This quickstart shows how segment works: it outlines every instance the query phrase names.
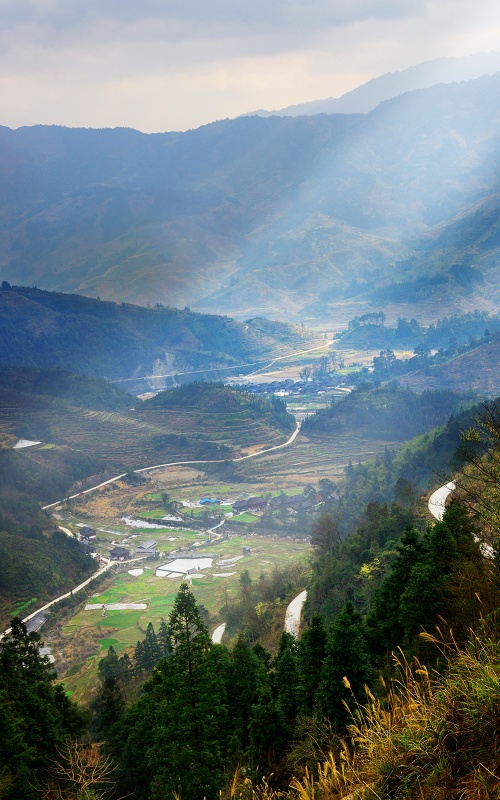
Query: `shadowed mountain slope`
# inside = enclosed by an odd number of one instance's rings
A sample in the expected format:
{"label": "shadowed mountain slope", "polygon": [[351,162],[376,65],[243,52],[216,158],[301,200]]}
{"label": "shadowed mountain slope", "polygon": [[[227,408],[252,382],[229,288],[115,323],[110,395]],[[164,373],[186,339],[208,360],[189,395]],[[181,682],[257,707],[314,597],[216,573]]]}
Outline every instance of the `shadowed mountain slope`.
{"label": "shadowed mountain slope", "polygon": [[198,314],[169,308],[145,308],[128,304],[101,301],[80,296],[42,291],[35,288],[12,287],[0,290],[0,362],[39,368],[60,368],[115,379],[145,376],[156,374],[196,373],[200,377],[205,372],[235,368],[245,363],[260,361],[319,343],[319,338],[302,328],[257,318],[243,324],[225,317]]}

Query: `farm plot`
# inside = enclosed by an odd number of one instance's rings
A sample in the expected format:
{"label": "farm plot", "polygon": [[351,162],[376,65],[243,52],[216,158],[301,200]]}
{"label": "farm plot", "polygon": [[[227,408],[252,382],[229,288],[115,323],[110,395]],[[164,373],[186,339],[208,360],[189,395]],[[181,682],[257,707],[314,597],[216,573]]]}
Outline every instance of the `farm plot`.
{"label": "farm plot", "polygon": [[[61,632],[62,643],[82,639],[87,640],[96,635],[93,655],[78,670],[72,669],[61,675],[68,690],[81,697],[86,690],[82,675],[84,670],[87,683],[95,680],[98,662],[110,642],[117,651],[133,648],[138,640],[143,638],[149,621],[157,628],[162,618],[167,618],[172,607],[181,582],[187,579],[182,576],[167,579],[155,575],[156,564],[160,565],[166,562],[159,561],[153,565],[149,562],[141,562],[144,568],[143,575],[133,576],[124,571],[112,576],[110,586],[87,601],[88,605],[95,605],[95,609],[88,610],[80,609],[64,626]],[[219,611],[231,597],[237,597],[239,592],[239,578],[244,569],[248,571],[253,580],[258,580],[260,574],[283,568],[307,558],[310,548],[305,542],[275,537],[264,537],[248,535],[235,535],[226,540],[212,543],[208,549],[213,556],[212,565],[199,576],[195,574],[187,578],[198,603],[204,605],[213,617],[213,627],[222,621]],[[140,610],[109,610],[104,617],[102,605],[125,604],[145,604],[147,608]],[[242,547],[250,547],[250,552],[242,557]],[[203,552],[198,552],[196,556],[203,557]]]}

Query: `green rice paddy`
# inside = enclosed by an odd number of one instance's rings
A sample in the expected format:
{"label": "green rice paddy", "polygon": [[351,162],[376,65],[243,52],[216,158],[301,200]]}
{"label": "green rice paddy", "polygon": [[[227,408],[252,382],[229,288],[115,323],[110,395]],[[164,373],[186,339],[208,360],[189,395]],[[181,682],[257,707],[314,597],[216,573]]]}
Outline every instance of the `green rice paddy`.
{"label": "green rice paddy", "polygon": [[[137,641],[143,638],[149,621],[157,630],[162,618],[167,619],[183,578],[161,578],[155,576],[155,569],[165,561],[161,558],[152,562],[137,562],[119,567],[120,571],[112,577],[112,584],[88,599],[86,603],[146,603],[147,609],[140,610],[107,611],[104,617],[102,608],[86,611],[82,605],[62,629],[63,636],[70,637],[86,628],[103,635],[97,642],[95,655],[86,660],[76,672],[71,667],[63,678],[66,688],[80,697],[95,680],[98,662],[111,644],[118,652],[135,647]],[[201,558],[208,552],[215,555],[213,565],[198,576],[189,576],[188,580],[198,603],[204,605],[213,617],[213,628],[221,621],[219,611],[225,604],[227,597],[237,597],[239,590],[239,579],[242,572],[247,569],[254,580],[258,580],[261,573],[283,568],[297,561],[307,559],[309,547],[305,542],[288,538],[266,537],[242,533],[196,549],[195,554]],[[130,576],[125,568],[138,566],[145,570],[141,576]],[[217,567],[218,560],[237,559],[234,563]],[[251,551],[248,555],[242,556],[242,547],[250,547]],[[160,547],[160,537],[156,537]]]}

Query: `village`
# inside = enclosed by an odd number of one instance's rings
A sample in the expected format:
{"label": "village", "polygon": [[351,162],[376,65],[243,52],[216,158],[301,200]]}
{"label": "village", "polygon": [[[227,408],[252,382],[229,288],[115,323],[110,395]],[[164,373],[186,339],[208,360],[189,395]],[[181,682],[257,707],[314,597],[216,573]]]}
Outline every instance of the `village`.
{"label": "village", "polygon": [[[155,538],[142,539],[148,530],[156,528],[166,533],[170,529],[178,535],[168,537],[172,542],[180,539],[179,533],[195,534],[200,540],[186,543],[171,550],[171,558],[196,559],[199,548],[209,545],[218,540],[227,540],[231,534],[238,532],[225,523],[252,525],[261,522],[263,512],[268,511],[272,519],[308,514],[319,504],[324,503],[324,496],[312,487],[307,487],[304,494],[286,494],[282,492],[273,496],[251,496],[235,500],[212,497],[204,497],[197,500],[185,500],[176,505],[176,513],[156,516],[148,513],[146,518],[122,517],[120,521],[135,532],[125,534],[117,527],[113,534],[123,536],[119,544],[114,539],[108,545],[102,534],[108,532],[81,522],[75,522],[75,534],[82,550],[98,561],[107,558],[114,562],[125,562],[160,558],[162,553]],[[156,575],[161,576],[165,570],[165,565],[157,568]],[[250,547],[243,547],[242,555],[249,555]],[[181,574],[188,574],[193,570],[185,569]],[[216,522],[210,527],[206,526],[212,522]]]}

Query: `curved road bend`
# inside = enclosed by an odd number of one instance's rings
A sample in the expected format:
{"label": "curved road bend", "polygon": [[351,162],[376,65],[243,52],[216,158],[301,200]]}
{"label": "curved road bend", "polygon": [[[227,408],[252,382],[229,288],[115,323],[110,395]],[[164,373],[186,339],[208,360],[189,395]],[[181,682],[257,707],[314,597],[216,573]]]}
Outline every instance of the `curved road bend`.
{"label": "curved road bend", "polygon": [[455,482],[451,481],[435,490],[430,497],[428,503],[428,508],[430,512],[438,521],[442,521],[445,509],[445,504],[448,497],[456,488]]}
{"label": "curved road bend", "polygon": [[[430,512],[438,521],[442,521],[445,509],[445,502],[448,497],[456,488],[456,484],[452,481],[438,488],[430,497],[428,503],[428,507]],[[482,541],[476,536],[474,538],[476,542],[480,542],[480,550],[483,556],[487,558],[494,558],[495,553],[494,549],[489,543]]]}
{"label": "curved road bend", "polygon": [[284,630],[296,638],[298,638],[302,609],[304,603],[307,597],[307,591],[305,590],[295,597],[288,606],[286,612]]}
{"label": "curved road bend", "polygon": [[222,623],[213,631],[211,639],[213,644],[220,644],[226,628],[226,623]]}

